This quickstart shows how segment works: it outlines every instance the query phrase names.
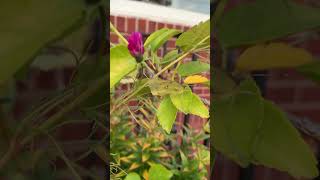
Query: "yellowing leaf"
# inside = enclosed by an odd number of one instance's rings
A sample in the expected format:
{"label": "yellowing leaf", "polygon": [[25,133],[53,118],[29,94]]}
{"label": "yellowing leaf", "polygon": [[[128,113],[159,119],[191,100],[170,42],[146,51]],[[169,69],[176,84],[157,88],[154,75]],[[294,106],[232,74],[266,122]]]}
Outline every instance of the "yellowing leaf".
{"label": "yellowing leaf", "polygon": [[127,157],[122,157],[121,156],[120,161],[127,163],[130,163],[131,162],[129,158]]}
{"label": "yellowing leaf", "polygon": [[149,175],[147,170],[146,169],[143,173],[143,177],[145,180],[149,180]]}
{"label": "yellowing leaf", "polygon": [[151,146],[151,144],[149,143],[145,143],[143,146],[142,150],[144,150]]}
{"label": "yellowing leaf", "polygon": [[142,157],[142,162],[146,162],[150,157],[150,154],[143,154]]}
{"label": "yellowing leaf", "polygon": [[192,76],[187,76],[189,77],[185,78],[184,83],[187,84],[194,84],[205,83],[209,81],[207,78],[199,75],[194,75]]}
{"label": "yellowing leaf", "polygon": [[140,164],[134,162],[131,166],[130,165],[129,171],[133,170],[141,166]]}
{"label": "yellowing leaf", "polygon": [[248,48],[240,57],[237,62],[236,67],[238,70],[245,71],[261,70],[279,68],[285,68],[296,67],[313,61],[312,55],[303,49],[299,48],[292,47],[283,43],[273,43],[266,45],[258,45]]}

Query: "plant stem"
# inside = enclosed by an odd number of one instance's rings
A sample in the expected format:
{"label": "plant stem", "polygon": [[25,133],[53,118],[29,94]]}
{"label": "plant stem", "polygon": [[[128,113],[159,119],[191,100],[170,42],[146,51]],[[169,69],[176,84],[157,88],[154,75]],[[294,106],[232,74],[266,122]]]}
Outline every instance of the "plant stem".
{"label": "plant stem", "polygon": [[225,7],[228,1],[229,0],[220,0],[220,1],[215,12],[214,11],[213,21],[215,22],[214,25],[216,25],[216,24],[220,19],[223,14]]}
{"label": "plant stem", "polygon": [[115,33],[127,46],[128,44],[128,42],[121,34],[114,26],[110,21],[110,27],[111,31]]}
{"label": "plant stem", "polygon": [[12,141],[11,139],[10,145],[7,152],[6,152],[0,160],[0,170],[4,169],[3,168],[11,158],[16,150],[16,141],[14,138]]}

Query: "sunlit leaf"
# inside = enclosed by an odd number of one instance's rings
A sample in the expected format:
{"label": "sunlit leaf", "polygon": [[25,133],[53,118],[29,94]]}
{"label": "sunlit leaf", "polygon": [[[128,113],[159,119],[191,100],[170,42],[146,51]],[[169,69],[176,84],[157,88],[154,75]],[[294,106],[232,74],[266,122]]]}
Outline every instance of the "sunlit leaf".
{"label": "sunlit leaf", "polygon": [[244,51],[241,55],[237,61],[236,65],[237,69],[245,71],[262,70],[278,68],[283,68],[296,67],[313,61],[312,55],[305,50],[300,48],[295,48],[290,46],[283,43],[273,43],[266,45],[257,45],[249,48]]}
{"label": "sunlit leaf", "polygon": [[[207,20],[207,21],[199,23],[198,25],[192,27],[192,28],[185,32],[180,35],[176,42],[176,45],[180,47],[183,51],[187,51],[193,48],[194,48],[195,45],[198,45],[197,48],[197,49],[200,48],[206,47],[210,45],[210,36],[210,20]],[[206,41],[199,45],[198,44],[206,38],[208,38]]]}
{"label": "sunlit leaf", "polygon": [[164,43],[174,36],[180,33],[180,31],[175,29],[173,29],[163,28],[153,33],[149,36],[145,42],[144,46],[147,48],[150,46],[152,51],[154,52],[158,50]]}
{"label": "sunlit leaf", "polygon": [[170,97],[168,96],[166,96],[161,102],[159,107],[157,111],[157,115],[159,122],[159,123],[164,130],[168,133],[170,133],[173,125],[176,119],[177,109],[172,103]]}
{"label": "sunlit leaf", "polygon": [[132,172],[134,173],[129,173],[125,178],[124,180],[141,180],[140,176],[136,173]]}
{"label": "sunlit leaf", "polygon": [[165,168],[165,167],[160,164],[156,164],[152,165],[149,171],[149,180],[170,180],[173,175],[173,173]]}
{"label": "sunlit leaf", "polygon": [[186,89],[184,92],[177,94],[170,94],[170,97],[172,102],[176,108],[186,114],[191,114],[199,116],[203,118],[207,118],[209,117],[209,113],[208,108],[207,108],[199,97],[193,93],[192,92],[190,89]]}
{"label": "sunlit leaf", "polygon": [[120,45],[119,45],[110,49],[110,88],[112,88],[125,76],[135,69],[137,64],[135,58],[131,56],[131,55],[126,46]]}

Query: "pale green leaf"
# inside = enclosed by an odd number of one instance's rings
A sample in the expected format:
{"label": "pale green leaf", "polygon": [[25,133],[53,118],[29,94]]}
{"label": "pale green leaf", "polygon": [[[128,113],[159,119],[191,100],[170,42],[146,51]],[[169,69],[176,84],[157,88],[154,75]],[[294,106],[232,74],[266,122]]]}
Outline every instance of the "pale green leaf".
{"label": "pale green leaf", "polygon": [[210,70],[210,66],[209,64],[198,61],[191,61],[180,65],[177,70],[178,74],[181,76],[188,76],[201,73],[204,72],[206,72]]}
{"label": "pale green leaf", "polygon": [[222,18],[217,23],[218,34],[217,36],[224,47],[232,47],[249,44],[255,44],[259,42],[263,42],[276,39],[295,33],[301,32],[310,29],[316,28],[320,26],[320,9],[306,6],[301,3],[299,4],[291,0],[258,0],[248,3],[244,3],[226,12]]}
{"label": "pale green leaf", "polygon": [[203,118],[207,118],[209,117],[209,113],[208,109],[204,104],[200,98],[189,89],[187,89],[182,92],[183,93],[175,94],[170,94],[170,97],[172,102],[176,108],[186,114],[191,114],[199,116]]}
{"label": "pale green leaf", "polygon": [[0,19],[1,23],[0,27],[1,31],[0,37],[1,41],[0,48],[0,66],[4,67],[0,73],[0,84],[2,84],[13,76],[15,72],[16,72],[25,65],[47,44],[59,38],[63,35],[79,26],[84,19],[85,11],[85,1],[73,1],[57,0],[53,1],[49,0],[31,0],[25,1],[13,0],[1,1],[0,12]]}
{"label": "pale green leaf", "polygon": [[166,96],[161,102],[157,111],[157,115],[159,122],[159,123],[164,130],[168,133],[170,133],[174,123],[176,119],[177,109],[172,103],[170,97],[168,96]]}
{"label": "pale green leaf", "polygon": [[140,176],[136,173],[132,172],[133,173],[130,173],[126,176],[124,180],[141,180]]}
{"label": "pale green leaf", "polygon": [[[180,47],[183,51],[187,51],[191,49],[196,45],[198,45],[196,49],[200,48],[205,47],[210,45],[210,36],[210,20],[207,20],[207,21],[199,23],[198,25],[192,27],[192,28],[185,32],[180,35],[176,42],[176,45]],[[198,43],[207,38],[208,38],[206,41],[200,44]]]}
{"label": "pale green leaf", "polygon": [[152,165],[149,171],[149,180],[170,180],[173,175],[173,173],[165,168],[163,165],[159,164],[156,164]]}
{"label": "pale green leaf", "polygon": [[120,45],[119,45],[110,49],[110,88],[112,88],[125,76],[131,72],[136,68],[137,64],[135,58],[131,56],[131,55],[129,51],[126,46]]}
{"label": "pale green leaf", "polygon": [[158,50],[164,43],[174,36],[180,33],[180,31],[175,29],[173,29],[163,28],[153,33],[149,36],[145,42],[144,46],[147,48],[149,48],[150,45],[151,50],[154,52]]}

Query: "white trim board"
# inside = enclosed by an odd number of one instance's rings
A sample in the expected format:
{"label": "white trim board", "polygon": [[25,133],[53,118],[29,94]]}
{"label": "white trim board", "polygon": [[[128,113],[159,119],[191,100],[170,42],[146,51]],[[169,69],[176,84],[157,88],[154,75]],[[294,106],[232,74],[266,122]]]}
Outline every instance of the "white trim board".
{"label": "white trim board", "polygon": [[111,15],[118,16],[129,17],[133,17],[145,19],[158,22],[167,23],[186,26],[192,26],[198,24],[199,22],[208,20],[210,17],[209,15],[190,11],[168,7],[142,2],[127,0],[110,0],[110,11]]}

